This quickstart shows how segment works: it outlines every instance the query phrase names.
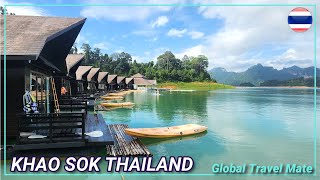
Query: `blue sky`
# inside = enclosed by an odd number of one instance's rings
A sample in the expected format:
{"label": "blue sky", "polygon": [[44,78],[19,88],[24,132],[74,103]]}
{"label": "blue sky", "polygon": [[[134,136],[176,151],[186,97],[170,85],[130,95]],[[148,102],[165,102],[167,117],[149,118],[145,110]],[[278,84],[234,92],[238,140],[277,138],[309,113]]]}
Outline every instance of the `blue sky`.
{"label": "blue sky", "polygon": [[[287,20],[288,13],[295,7],[187,7],[170,7],[166,6],[146,7],[76,7],[43,7],[33,6],[31,7],[8,7],[8,10],[20,15],[35,15],[77,17],[86,17],[87,20],[77,40],[77,44],[88,43],[93,47],[101,48],[103,53],[111,54],[115,52],[129,52],[138,62],[147,62],[153,60],[166,50],[170,50],[180,58],[185,54],[196,56],[202,54],[209,58],[209,68],[218,67],[223,67],[231,71],[242,71],[253,65],[259,63],[280,69],[294,65],[305,67],[312,66],[314,57],[313,48],[313,28],[305,33],[295,33],[288,27]],[[90,4],[103,3],[121,3],[126,1],[83,0],[67,1],[63,0],[45,1],[53,4],[65,3],[72,4],[86,3]],[[6,1],[0,0],[0,4],[7,3],[18,3],[39,4],[44,2],[39,0],[22,0]],[[140,0],[135,3],[186,3],[185,0],[160,1],[156,0]],[[268,1],[264,0],[256,1],[250,0],[254,3],[281,3],[278,1]],[[291,3],[311,3],[312,1],[293,1]],[[209,1],[195,1],[191,3],[213,3]],[[214,3],[225,3],[226,1],[219,0]],[[240,4],[240,1],[233,1]]]}

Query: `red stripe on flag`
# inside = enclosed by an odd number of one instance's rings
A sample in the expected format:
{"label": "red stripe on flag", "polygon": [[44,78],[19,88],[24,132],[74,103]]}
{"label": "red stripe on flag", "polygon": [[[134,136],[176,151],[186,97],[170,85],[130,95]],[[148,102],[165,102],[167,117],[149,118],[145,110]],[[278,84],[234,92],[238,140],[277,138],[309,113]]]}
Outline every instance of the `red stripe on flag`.
{"label": "red stripe on flag", "polygon": [[303,32],[309,29],[310,28],[292,28],[292,30],[294,30],[296,32]]}
{"label": "red stripe on flag", "polygon": [[308,10],[304,8],[298,7],[299,8],[295,8],[291,11],[300,12],[304,12],[308,11],[309,12]]}

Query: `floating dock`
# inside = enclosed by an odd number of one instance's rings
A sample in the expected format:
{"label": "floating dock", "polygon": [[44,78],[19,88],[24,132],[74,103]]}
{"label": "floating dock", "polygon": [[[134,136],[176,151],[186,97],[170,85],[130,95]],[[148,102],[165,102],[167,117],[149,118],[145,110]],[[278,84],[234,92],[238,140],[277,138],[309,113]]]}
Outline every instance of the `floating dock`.
{"label": "floating dock", "polygon": [[114,140],[114,145],[106,145],[106,151],[108,156],[152,156],[151,152],[150,152],[144,144],[137,138],[127,135],[123,129],[128,128],[128,125],[124,124],[110,124],[112,125],[108,125],[110,133]]}

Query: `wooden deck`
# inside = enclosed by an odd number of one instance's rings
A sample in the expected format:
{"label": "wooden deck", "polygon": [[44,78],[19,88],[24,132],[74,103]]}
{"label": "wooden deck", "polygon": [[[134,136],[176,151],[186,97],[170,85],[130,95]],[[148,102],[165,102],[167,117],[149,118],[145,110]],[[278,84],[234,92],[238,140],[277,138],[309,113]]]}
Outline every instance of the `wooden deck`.
{"label": "wooden deck", "polygon": [[[86,120],[86,124],[85,131],[86,133],[94,131],[101,131],[103,132],[103,136],[99,137],[93,137],[87,136],[87,142],[88,144],[97,145],[112,145],[114,144],[114,140],[106,123],[101,114],[97,113],[99,114],[88,114]],[[82,131],[78,132],[81,133],[81,132]]]}
{"label": "wooden deck", "polygon": [[[110,131],[101,114],[87,114],[84,112],[62,112],[58,114],[40,114],[25,115],[21,121],[20,120],[19,129],[23,132],[31,132],[43,135],[47,137],[39,139],[30,139],[26,137],[17,137],[17,144],[13,146],[15,150],[46,149],[66,148],[73,147],[96,146],[101,146],[110,145],[114,144],[114,140],[110,133]],[[94,131],[102,131],[103,136],[99,137],[92,137],[82,134],[83,130],[85,134]]]}
{"label": "wooden deck", "polygon": [[152,156],[151,152],[150,152],[144,144],[137,138],[127,135],[123,129],[128,128],[128,125],[124,124],[112,124],[107,126],[109,127],[112,136],[114,139],[114,145],[107,145],[106,147],[106,151],[108,156]]}

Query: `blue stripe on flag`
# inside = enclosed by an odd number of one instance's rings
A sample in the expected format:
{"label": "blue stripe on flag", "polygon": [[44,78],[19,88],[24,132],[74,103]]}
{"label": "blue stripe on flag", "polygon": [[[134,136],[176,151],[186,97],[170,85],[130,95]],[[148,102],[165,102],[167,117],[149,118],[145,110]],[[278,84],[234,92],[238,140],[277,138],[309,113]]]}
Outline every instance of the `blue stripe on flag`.
{"label": "blue stripe on flag", "polygon": [[291,24],[312,24],[312,16],[288,16],[288,23]]}

